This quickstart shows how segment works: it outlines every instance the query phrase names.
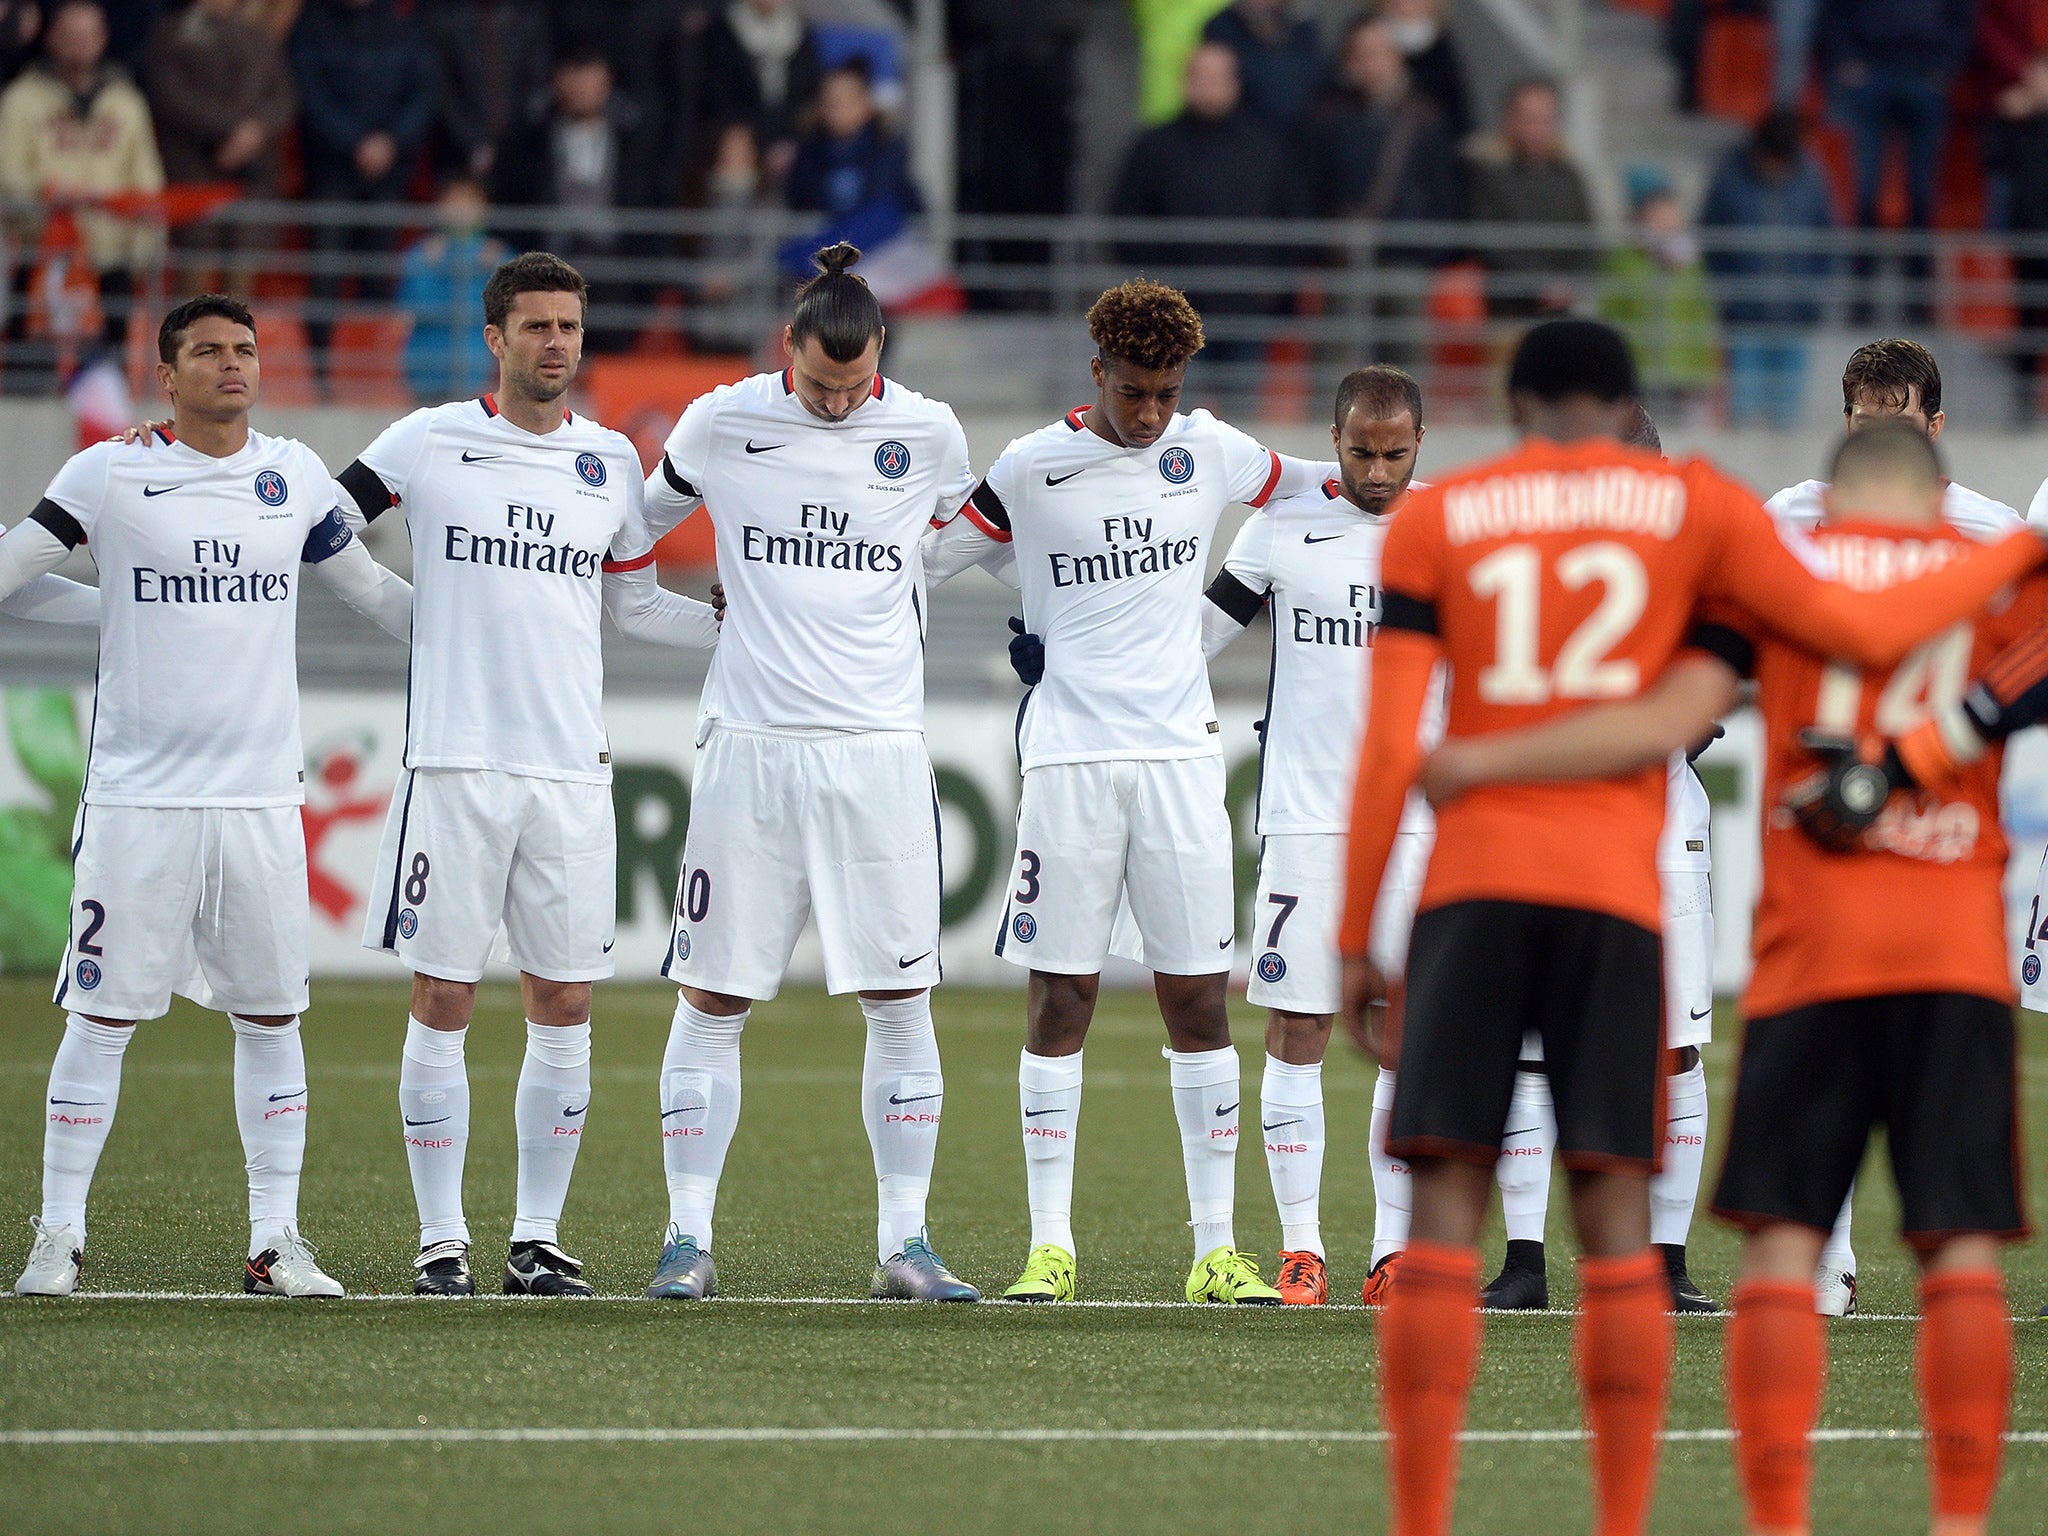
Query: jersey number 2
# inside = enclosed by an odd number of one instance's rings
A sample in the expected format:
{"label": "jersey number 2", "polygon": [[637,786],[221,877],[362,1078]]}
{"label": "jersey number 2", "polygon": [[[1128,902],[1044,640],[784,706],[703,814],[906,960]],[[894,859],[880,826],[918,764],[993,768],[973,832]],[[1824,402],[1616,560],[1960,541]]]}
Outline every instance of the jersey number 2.
{"label": "jersey number 2", "polygon": [[1542,553],[1530,544],[1507,544],[1473,565],[1467,577],[1476,596],[1496,599],[1496,660],[1479,671],[1475,685],[1481,701],[1497,705],[1539,705],[1555,698],[1589,699],[1627,697],[1638,691],[1641,670],[1634,660],[1609,660],[1609,654],[1633,629],[1646,609],[1649,585],[1642,559],[1626,545],[1604,540],[1573,547],[1556,556],[1555,575],[1560,584],[1573,592],[1597,582],[1603,589],[1600,604],[1563,640],[1550,671],[1539,665]]}

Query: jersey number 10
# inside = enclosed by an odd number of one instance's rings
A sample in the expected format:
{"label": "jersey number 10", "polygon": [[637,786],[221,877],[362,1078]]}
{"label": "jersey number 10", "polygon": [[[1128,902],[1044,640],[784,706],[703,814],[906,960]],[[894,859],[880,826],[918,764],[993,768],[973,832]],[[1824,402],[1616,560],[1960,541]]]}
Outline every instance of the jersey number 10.
{"label": "jersey number 10", "polygon": [[1642,559],[1626,545],[1605,541],[1571,547],[1557,556],[1554,568],[1558,583],[1573,592],[1597,582],[1604,588],[1600,603],[1560,644],[1552,669],[1539,666],[1542,552],[1531,544],[1507,544],[1474,563],[1467,576],[1476,595],[1496,599],[1496,652],[1494,662],[1480,670],[1476,682],[1479,699],[1493,705],[1540,705],[1554,698],[1601,699],[1633,696],[1640,687],[1640,668],[1635,660],[1609,660],[1609,654],[1633,629],[1646,609],[1649,585]]}

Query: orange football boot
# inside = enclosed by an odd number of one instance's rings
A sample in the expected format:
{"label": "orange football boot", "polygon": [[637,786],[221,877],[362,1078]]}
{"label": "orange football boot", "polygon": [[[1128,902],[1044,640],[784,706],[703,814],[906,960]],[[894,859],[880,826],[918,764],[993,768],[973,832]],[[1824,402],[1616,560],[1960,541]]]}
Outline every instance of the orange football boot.
{"label": "orange football boot", "polygon": [[1400,1249],[1388,1254],[1372,1269],[1364,1283],[1361,1295],[1362,1303],[1368,1307],[1380,1307],[1385,1304],[1403,1255]]}
{"label": "orange football boot", "polygon": [[1327,1277],[1324,1257],[1309,1251],[1281,1251],[1275,1286],[1286,1305],[1309,1306],[1325,1305],[1327,1299]]}

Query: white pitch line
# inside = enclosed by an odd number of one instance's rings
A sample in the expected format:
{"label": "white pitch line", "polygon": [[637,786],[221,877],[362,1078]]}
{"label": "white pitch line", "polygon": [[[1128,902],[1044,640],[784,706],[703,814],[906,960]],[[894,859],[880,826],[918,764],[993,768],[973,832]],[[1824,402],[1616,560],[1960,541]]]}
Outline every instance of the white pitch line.
{"label": "white pitch line", "polygon": [[[1285,1429],[919,1428],[892,1426],[535,1427],[488,1428],[407,1426],[386,1428],[290,1427],[152,1430],[96,1429],[0,1429],[0,1447],[156,1447],[297,1444],[828,1444],[832,1443],[1197,1444],[1385,1444],[1386,1431]],[[1584,1429],[1467,1430],[1458,1437],[1467,1444],[1578,1444],[1589,1438]],[[1811,1438],[1821,1444],[1918,1442],[1921,1431],[1895,1428],[1833,1428],[1814,1431]],[[1668,1443],[1727,1443],[1735,1437],[1731,1428],[1667,1430],[1661,1438]],[[2022,1431],[2004,1437],[2012,1446],[2048,1446],[2048,1431]]]}
{"label": "white pitch line", "polygon": [[[911,1314],[919,1310],[916,1304],[863,1297],[835,1296],[722,1296],[713,1299],[713,1306],[874,1308]],[[273,1305],[279,1298],[236,1292],[111,1290],[75,1292],[74,1300],[165,1302],[226,1302]],[[436,1308],[482,1303],[534,1305],[556,1299],[483,1293],[469,1298],[426,1297],[407,1293],[353,1294],[336,1302],[321,1301],[320,1305],[371,1304],[416,1304]],[[1047,1314],[1078,1310],[1162,1310],[1212,1313],[1227,1310],[1214,1304],[1139,1300],[1075,1300],[1044,1306]],[[1555,1319],[1576,1318],[1577,1311],[1561,1309],[1488,1312],[1488,1320]],[[1357,1303],[1330,1303],[1318,1308],[1274,1308],[1275,1315],[1300,1315],[1307,1312],[1355,1314],[1371,1310]],[[1858,1314],[1834,1321],[1852,1323],[1918,1323],[1918,1314]],[[1682,1324],[1726,1322],[1733,1314],[1725,1310],[1715,1314],[1674,1314]],[[643,1303],[648,1299],[638,1294],[606,1293],[583,1300],[608,1303]],[[1007,1312],[1035,1309],[991,1299],[983,1303]],[[2023,1314],[2013,1321],[2032,1321],[2032,1314]]]}

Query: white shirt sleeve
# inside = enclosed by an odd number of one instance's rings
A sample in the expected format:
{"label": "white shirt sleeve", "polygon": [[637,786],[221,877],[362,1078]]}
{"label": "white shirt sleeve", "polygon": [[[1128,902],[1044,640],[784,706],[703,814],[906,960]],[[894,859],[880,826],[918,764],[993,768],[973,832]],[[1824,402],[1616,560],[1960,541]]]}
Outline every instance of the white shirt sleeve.
{"label": "white shirt sleeve", "polygon": [[70,552],[64,542],[41,524],[31,521],[20,524],[0,538],[0,598],[13,599],[59,566]]}
{"label": "white shirt sleeve", "polygon": [[999,581],[1014,590],[1021,586],[1012,543],[992,537],[965,511],[925,534],[920,546],[928,586],[937,586],[977,564]]}
{"label": "white shirt sleeve", "polygon": [[77,522],[89,540],[104,499],[113,454],[120,445],[102,442],[76,454],[65,463],[44,492],[44,499],[53,502]]}
{"label": "white shirt sleeve", "polygon": [[638,639],[675,648],[711,649],[719,640],[719,624],[712,606],[660,587],[651,564],[641,563],[622,568],[608,565],[601,580],[605,607],[621,632]]}
{"label": "white shirt sleeve", "polygon": [[954,413],[945,408],[944,457],[939,472],[934,524],[943,524],[967,502],[977,484],[964,431]]}
{"label": "white shirt sleeve", "polygon": [[721,397],[729,392],[731,386],[722,386],[687,406],[664,445],[662,456],[644,486],[645,516],[651,536],[657,541],[703,505],[715,413]]}
{"label": "white shirt sleeve", "polygon": [[[1271,556],[1274,540],[1274,519],[1264,511],[1256,512],[1243,524],[1226,555],[1222,569],[1243,589],[1262,598],[1271,590]],[[1242,632],[1249,621],[1229,612],[1212,597],[1204,600],[1202,618],[1202,638],[1205,659],[1212,659]]]}
{"label": "white shirt sleeve", "polygon": [[402,500],[431,435],[431,410],[420,408],[388,427],[358,455],[358,461],[374,473],[392,495]]}
{"label": "white shirt sleeve", "polygon": [[2048,480],[2044,480],[2043,484],[2037,490],[2029,504],[2025,514],[2025,521],[2037,528],[2048,528]]}
{"label": "white shirt sleeve", "polygon": [[393,571],[377,562],[358,538],[351,537],[330,554],[313,564],[314,573],[349,606],[399,641],[411,642],[411,585]]}
{"label": "white shirt sleeve", "polygon": [[629,441],[620,438],[621,452],[607,456],[614,460],[612,468],[627,471],[619,476],[626,504],[608,546],[605,563],[608,570],[615,566],[641,566],[651,562],[655,540],[646,525],[646,487],[637,473],[638,458]]}

